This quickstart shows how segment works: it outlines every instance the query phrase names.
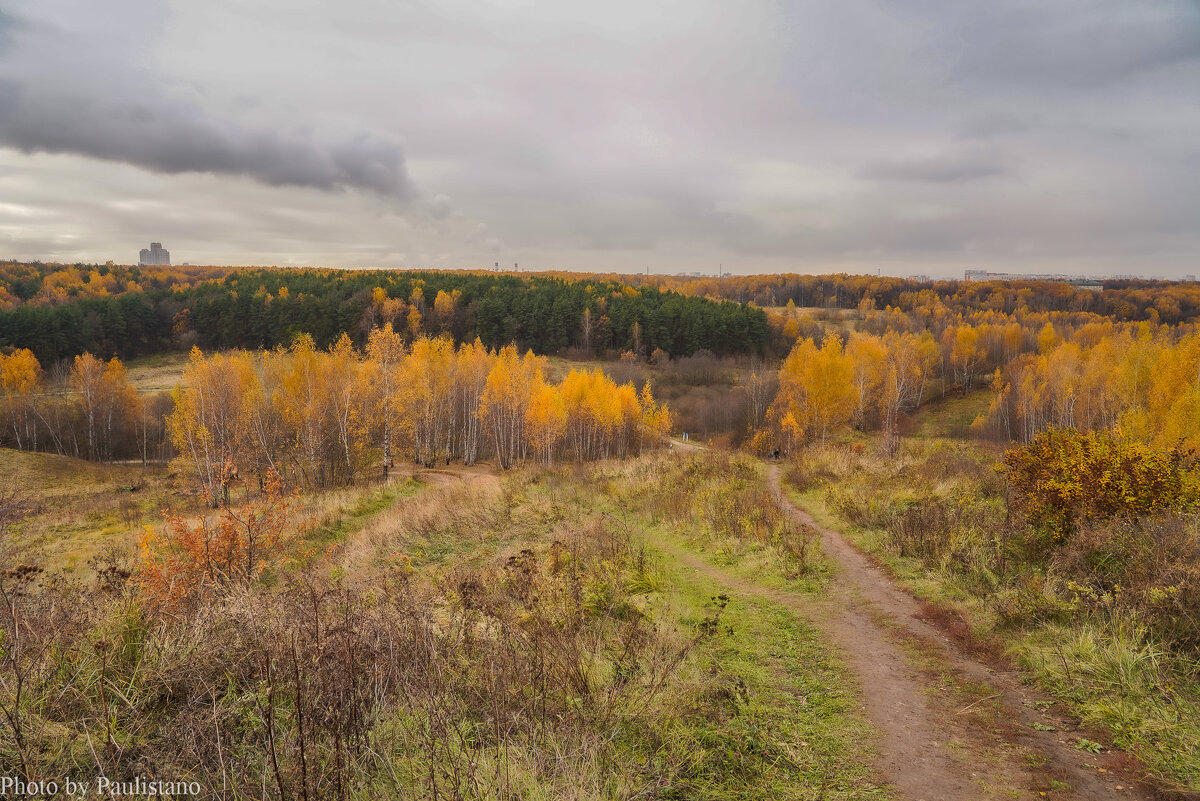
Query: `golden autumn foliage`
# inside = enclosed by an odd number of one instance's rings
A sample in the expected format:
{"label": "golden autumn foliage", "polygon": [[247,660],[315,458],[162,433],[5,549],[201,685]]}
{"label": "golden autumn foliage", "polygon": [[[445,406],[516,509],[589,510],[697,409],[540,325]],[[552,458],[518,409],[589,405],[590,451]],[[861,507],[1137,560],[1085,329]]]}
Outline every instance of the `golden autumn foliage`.
{"label": "golden autumn foliage", "polygon": [[413,445],[415,461],[430,468],[439,462],[448,463],[452,457],[455,386],[455,351],[453,342],[447,337],[431,338],[423,337],[416,340],[408,354],[402,359],[399,374],[401,396],[398,409],[400,421]]}
{"label": "golden autumn foliage", "polygon": [[514,345],[509,345],[498,352],[492,361],[480,403],[480,414],[491,433],[495,455],[500,466],[506,469],[524,458],[529,444],[525,435],[525,413],[535,386],[543,380],[544,358],[537,357],[530,351],[520,358]]}
{"label": "golden autumn foliage", "polygon": [[842,340],[830,335],[819,349],[811,339],[800,340],[786,358],[779,374],[780,385],[773,411],[785,440],[790,443],[801,443],[814,440],[826,441],[832,430],[850,420],[855,411],[856,401],[853,363],[843,350]]}
{"label": "golden autumn foliage", "polygon": [[552,463],[553,453],[566,431],[568,420],[567,410],[560,389],[547,383],[539,376],[532,390],[526,412],[526,430],[533,450],[539,461],[547,465]]}
{"label": "golden autumn foliage", "polygon": [[249,396],[257,379],[252,362],[246,353],[236,352],[205,357],[198,348],[193,348],[182,381],[174,392],[175,407],[168,419],[168,427],[177,451],[194,471],[209,502],[215,504],[219,499],[228,497],[227,465],[241,463],[251,440]]}
{"label": "golden autumn foliage", "polygon": [[372,415],[380,420],[380,425],[383,471],[386,478],[388,470],[394,466],[393,447],[395,440],[395,427],[393,423],[393,413],[397,405],[400,388],[398,369],[405,352],[403,340],[394,329],[391,321],[371,331],[366,345],[367,374],[375,378],[367,397],[367,403]]}
{"label": "golden autumn foliage", "polygon": [[812,339],[806,338],[799,341],[786,358],[779,373],[779,389],[766,418],[785,452],[806,442],[825,441],[838,428],[852,422],[859,428],[881,427],[893,444],[898,434],[898,418],[914,411],[921,402],[940,361],[938,348],[930,335],[890,332],[882,336],[854,333],[845,344],[836,336],[827,336],[819,349]]}
{"label": "golden autumn foliage", "polygon": [[70,374],[70,386],[76,394],[86,425],[87,455],[91,460],[104,461],[111,459],[116,431],[131,416],[139,401],[136,389],[129,384],[124,364],[115,357],[106,363],[90,354],[86,353],[75,357]]}
{"label": "golden autumn foliage", "polygon": [[943,335],[944,348],[949,351],[949,364],[952,370],[953,381],[966,392],[970,390],[973,378],[986,355],[983,349],[979,332],[975,327],[968,325],[959,325],[946,329]]}
{"label": "golden autumn foliage", "polygon": [[617,385],[600,369],[588,370],[571,370],[559,388],[566,415],[566,444],[575,459],[580,461],[601,458],[620,457],[639,452],[642,437],[645,433],[657,439],[665,436],[670,427],[670,415],[666,409],[655,404],[648,384],[644,385],[640,398],[632,384]]}
{"label": "golden autumn foliage", "polygon": [[253,470],[260,479],[271,469],[289,473],[294,480],[311,488],[351,483],[365,466],[370,433],[368,362],[364,363],[345,336],[326,352],[316,349],[310,337],[301,335],[286,352],[282,349],[257,356],[240,351],[206,356],[195,348],[175,397],[175,408],[168,418],[169,429],[181,459],[195,472],[208,498],[213,502],[228,491],[220,482],[226,463]]}
{"label": "golden autumn foliage", "polygon": [[17,449],[27,446],[36,450],[38,429],[33,410],[33,395],[40,390],[42,381],[42,368],[34,355],[29,349],[19,349],[8,355],[0,353],[0,394],[8,426],[12,431]]}
{"label": "golden autumn foliage", "polygon": [[482,400],[487,384],[492,356],[478,338],[472,343],[461,345],[456,358],[455,405],[456,410],[457,454],[467,466],[473,465],[481,453],[483,415],[482,410]]}
{"label": "golden autumn foliage", "polygon": [[317,349],[309,336],[298,337],[291,347],[254,355],[239,351],[208,356],[194,349],[167,422],[182,463],[197,477],[206,498],[214,505],[228,498],[228,480],[243,471],[260,479],[273,470],[290,483],[319,488],[354,483],[374,461],[390,468],[395,452],[407,450],[415,463],[428,467],[458,459],[469,465],[486,453],[505,469],[531,456],[548,464],[560,453],[578,461],[632,455],[664,439],[671,425],[670,411],[655,401],[647,383],[640,393],[631,383],[619,387],[601,370],[573,372],[557,387],[545,381],[545,357],[518,353],[514,345],[490,352],[479,341],[455,347],[449,336],[416,338],[409,347],[389,323],[371,333],[365,354],[358,353],[345,336],[326,351]]}
{"label": "golden autumn foliage", "polygon": [[1120,429],[1127,437],[1166,449],[1180,443],[1188,447],[1200,447],[1200,333],[1175,331],[1143,324],[1135,327],[1087,326],[1077,330],[1070,339],[1055,342],[1047,336],[1041,340],[1048,346],[1038,354],[1024,354],[993,374],[993,388],[997,394],[986,417],[976,421],[976,428],[1003,438],[1028,442],[1041,431],[1051,427],[1071,427],[1083,430]]}
{"label": "golden autumn foliage", "polygon": [[1014,493],[1014,506],[1022,511],[1036,531],[1059,543],[1072,536],[1081,524],[1097,523],[1119,516],[1138,518],[1165,510],[1179,510],[1195,506],[1200,498],[1200,479],[1197,475],[1194,452],[1178,448],[1158,451],[1115,432],[1081,432],[1067,428],[1051,428],[1036,435],[1029,444],[1009,451],[1004,458],[1008,482]]}
{"label": "golden autumn foliage", "polygon": [[462,294],[461,290],[456,289],[449,292],[440,289],[436,294],[433,306],[433,318],[439,333],[448,331],[452,322],[461,299]]}
{"label": "golden autumn foliage", "polygon": [[166,395],[143,397],[130,382],[124,362],[114,357],[106,362],[89,353],[80,354],[51,372],[49,380],[35,354],[27,349],[17,349],[8,353],[0,352],[0,441],[20,450],[47,450],[97,461],[106,461],[140,455],[144,461],[166,441],[161,419]]}

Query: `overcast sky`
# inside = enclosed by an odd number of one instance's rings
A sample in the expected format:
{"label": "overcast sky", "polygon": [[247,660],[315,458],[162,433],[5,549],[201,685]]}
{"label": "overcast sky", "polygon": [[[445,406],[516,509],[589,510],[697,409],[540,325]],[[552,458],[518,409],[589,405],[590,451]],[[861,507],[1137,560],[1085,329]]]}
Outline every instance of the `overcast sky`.
{"label": "overcast sky", "polygon": [[456,267],[521,264],[522,268],[670,272],[852,271],[955,276],[966,268],[1036,272],[1200,274],[1200,0],[821,0],[548,1],[388,0],[0,0],[0,258],[133,262],[151,240],[164,242],[176,263]]}

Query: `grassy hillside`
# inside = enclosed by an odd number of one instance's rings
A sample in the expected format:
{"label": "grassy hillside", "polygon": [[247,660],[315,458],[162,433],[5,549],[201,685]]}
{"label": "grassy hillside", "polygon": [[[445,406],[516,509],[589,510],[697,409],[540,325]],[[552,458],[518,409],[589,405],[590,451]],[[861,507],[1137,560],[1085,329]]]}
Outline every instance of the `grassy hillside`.
{"label": "grassy hillside", "polygon": [[[670,556],[682,548],[717,548],[746,569],[770,564],[778,582],[815,592],[823,580],[821,556],[768,505],[762,470],[751,460],[667,454],[623,462],[495,475],[485,469],[423,472],[414,479],[295,498],[288,533],[258,583],[212,584],[184,597],[144,584],[130,553],[135,533],[146,524],[165,532],[159,506],[191,520],[215,519],[164,469],[95,465],[43,456],[4,454],[4,478],[27,488],[28,511],[16,520],[14,545],[23,561],[43,570],[4,578],[15,604],[4,627],[24,631],[23,652],[4,669],[21,678],[23,693],[0,692],[0,703],[19,723],[0,737],[0,768],[53,776],[89,770],[199,781],[207,795],[226,787],[252,797],[539,798],[886,798],[870,767],[870,738],[845,671],[812,627],[766,599],[713,594],[711,585]],[[90,570],[87,554],[110,549]]]}
{"label": "grassy hillside", "polygon": [[[874,442],[808,449],[787,476],[795,497],[822,522],[846,531],[858,546],[882,562],[916,595],[943,609],[948,620],[963,620],[977,643],[1020,664],[1085,723],[1107,732],[1111,742],[1140,758],[1161,787],[1200,792],[1200,676],[1183,604],[1190,585],[1185,563],[1196,539],[1188,517],[1177,533],[1192,543],[1164,551],[1158,569],[1176,588],[1151,586],[1158,573],[1143,579],[1147,585],[1126,584],[1107,596],[1097,588],[1110,570],[1132,571],[1140,557],[1134,549],[1115,550],[1099,526],[1077,543],[1029,548],[1023,520],[1010,512],[1006,485],[1001,473],[1002,448],[963,438],[964,427],[989,403],[988,393],[978,392],[966,398],[951,398],[919,414],[897,457],[886,457]],[[1126,542],[1154,542],[1174,534],[1152,521],[1147,530],[1116,521],[1109,529]],[[1142,594],[1162,593],[1173,602],[1157,607],[1129,603]],[[1170,573],[1180,563],[1184,572]]]}

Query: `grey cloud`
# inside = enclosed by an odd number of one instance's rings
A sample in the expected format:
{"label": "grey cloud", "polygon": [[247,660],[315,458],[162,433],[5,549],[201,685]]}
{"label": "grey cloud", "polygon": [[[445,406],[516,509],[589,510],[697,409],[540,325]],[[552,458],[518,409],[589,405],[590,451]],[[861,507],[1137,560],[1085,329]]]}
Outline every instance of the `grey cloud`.
{"label": "grey cloud", "polygon": [[0,142],[26,152],[71,153],[131,164],[162,173],[201,172],[245,176],[269,185],[294,185],[320,189],[359,188],[402,198],[412,193],[402,154],[397,144],[364,136],[332,145],[316,141],[310,136],[249,129],[232,122],[202,115],[197,108],[172,104],[152,96],[147,103],[101,101],[94,98],[56,99],[39,96],[34,88],[7,82],[0,89]]}
{"label": "grey cloud", "polygon": [[1013,113],[986,113],[968,118],[960,127],[958,134],[964,139],[992,139],[1002,137],[1012,137],[1027,133],[1032,128],[1031,121]]}
{"label": "grey cloud", "polygon": [[870,166],[861,173],[865,178],[889,181],[908,181],[938,183],[957,183],[1005,175],[1006,169],[993,158],[969,156],[944,156],[900,161],[881,162]]}
{"label": "grey cloud", "polygon": [[104,46],[54,23],[17,25],[13,45],[0,60],[0,143],[28,153],[68,153],[121,162],[162,173],[194,172],[241,176],[272,186],[297,186],[328,190],[354,188],[403,199],[414,194],[401,146],[391,138],[361,134],[333,141],[303,130],[291,132],[274,127],[254,126],[240,121],[234,113],[205,109],[202,95],[170,85],[155,71],[136,64],[139,48]]}
{"label": "grey cloud", "polygon": [[1064,3],[1033,2],[934,4],[929,8],[937,15],[936,25],[945,32],[937,40],[940,46],[956,55],[956,73],[964,79],[994,83],[1013,82],[1022,85],[1036,84],[1040,89],[1061,88],[1078,90],[1108,85],[1154,70],[1200,59],[1200,5],[1193,0],[1147,0],[1139,3],[1122,0],[1070,0]]}
{"label": "grey cloud", "polygon": [[[293,0],[3,0],[9,48],[0,55],[0,198],[37,213],[0,212],[0,253],[12,242],[57,242],[58,254],[118,256],[159,238],[183,259],[345,265],[436,259],[448,266],[502,263],[597,269],[799,269],[905,264],[913,272],[952,274],[969,266],[1110,271],[1194,272],[1200,250],[1194,210],[1200,207],[1200,117],[1194,114],[1200,77],[1200,6],[1178,0],[972,0],[949,4],[932,0],[771,0],[678,2],[542,0],[497,4],[434,0],[417,4],[372,0],[296,4]],[[328,193],[294,191],[289,185],[370,190]],[[413,203],[394,203],[416,183],[425,191]],[[124,162],[163,172],[186,171],[168,181]],[[24,155],[11,147],[69,155]],[[361,129],[384,135],[342,136]]]}
{"label": "grey cloud", "polygon": [[427,201],[426,205],[428,213],[432,218],[440,220],[448,218],[454,212],[454,204],[452,198],[444,194],[438,194]]}
{"label": "grey cloud", "polygon": [[12,33],[16,25],[15,19],[0,9],[0,52],[2,52],[7,45],[9,45],[12,39]]}

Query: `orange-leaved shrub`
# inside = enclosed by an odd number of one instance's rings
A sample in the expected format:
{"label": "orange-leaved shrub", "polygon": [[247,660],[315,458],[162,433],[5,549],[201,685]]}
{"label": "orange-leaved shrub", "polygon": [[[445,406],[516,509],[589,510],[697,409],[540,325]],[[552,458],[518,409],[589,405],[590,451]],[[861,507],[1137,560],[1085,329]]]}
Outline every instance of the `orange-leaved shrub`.
{"label": "orange-leaved shrub", "polygon": [[193,522],[176,513],[164,513],[167,526],[164,532],[147,525],[139,544],[141,585],[147,596],[157,602],[171,604],[237,585],[245,586],[255,581],[280,555],[285,535],[293,522],[291,500],[278,473],[268,469],[262,492],[237,505],[225,501],[215,516],[203,516]]}

